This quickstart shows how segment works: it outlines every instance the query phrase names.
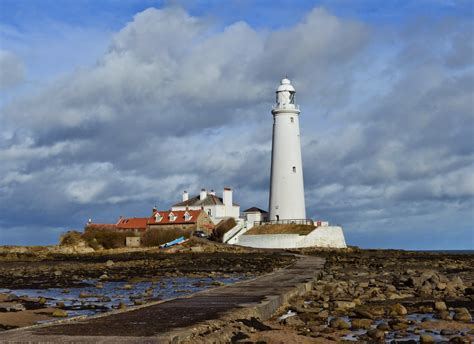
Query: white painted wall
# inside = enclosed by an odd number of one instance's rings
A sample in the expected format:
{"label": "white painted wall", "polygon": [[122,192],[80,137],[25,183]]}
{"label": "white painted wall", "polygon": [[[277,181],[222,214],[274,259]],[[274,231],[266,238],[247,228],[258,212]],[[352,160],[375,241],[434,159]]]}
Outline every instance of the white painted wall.
{"label": "white painted wall", "polygon": [[257,235],[242,235],[238,237],[237,244],[243,246],[259,248],[291,248],[316,247],[347,248],[342,227],[338,226],[328,226],[326,227],[318,227],[306,236],[294,234],[279,234]]}
{"label": "white painted wall", "polygon": [[247,226],[250,228],[254,226],[254,222],[258,222],[262,221],[262,214],[259,212],[252,213],[254,212],[250,213],[246,213]]}
{"label": "white painted wall", "polygon": [[269,205],[270,220],[301,219],[306,219],[301,151],[299,121],[300,109],[293,103],[288,103],[295,93],[293,88],[288,79],[283,79],[277,91],[277,102],[272,111],[274,117],[272,147],[271,179]]}

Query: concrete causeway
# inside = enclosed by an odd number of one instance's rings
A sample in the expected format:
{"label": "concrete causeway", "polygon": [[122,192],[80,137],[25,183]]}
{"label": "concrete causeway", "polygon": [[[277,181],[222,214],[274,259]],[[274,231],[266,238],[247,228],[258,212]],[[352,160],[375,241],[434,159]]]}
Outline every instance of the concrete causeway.
{"label": "concrete causeway", "polygon": [[163,301],[87,318],[34,326],[2,332],[0,334],[0,343],[171,343],[178,343],[182,341],[191,340],[194,335],[220,327],[228,321],[255,317],[265,320],[269,318],[291,297],[302,294],[311,289],[318,277],[325,263],[324,258],[299,255],[297,260],[289,266],[251,280],[239,282],[231,285],[202,291],[188,296]]}

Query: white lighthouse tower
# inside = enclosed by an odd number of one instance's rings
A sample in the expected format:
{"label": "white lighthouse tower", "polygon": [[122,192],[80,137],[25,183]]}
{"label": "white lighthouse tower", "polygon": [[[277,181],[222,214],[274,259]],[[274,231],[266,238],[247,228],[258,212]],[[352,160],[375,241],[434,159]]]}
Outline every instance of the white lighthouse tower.
{"label": "white lighthouse tower", "polygon": [[295,103],[295,90],[289,79],[283,78],[276,92],[276,104],[273,106],[272,113],[274,120],[273,129],[272,150],[271,179],[269,203],[269,213],[270,220],[301,220],[306,218],[303,175],[300,138],[299,119],[300,109]]}

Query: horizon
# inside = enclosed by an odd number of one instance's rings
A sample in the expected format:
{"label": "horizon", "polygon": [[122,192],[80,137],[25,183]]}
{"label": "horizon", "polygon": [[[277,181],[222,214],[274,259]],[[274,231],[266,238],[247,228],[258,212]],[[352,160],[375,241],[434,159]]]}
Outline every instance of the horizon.
{"label": "horizon", "polygon": [[296,101],[301,110],[300,121],[307,217],[343,225],[347,245],[364,248],[395,249],[426,251],[472,251],[474,247],[474,63],[473,31],[474,3],[467,1],[360,1],[258,1],[134,1],[3,1],[0,7],[0,245],[57,245],[60,234],[72,229],[82,230],[88,219],[102,223],[115,222],[120,216],[135,217],[146,216],[155,204],[162,210],[179,201],[183,190],[196,195],[201,188],[215,189],[219,197],[224,186],[232,187],[234,200],[244,209],[254,206],[268,210],[272,122],[271,109],[277,84],[287,74],[296,89]]}

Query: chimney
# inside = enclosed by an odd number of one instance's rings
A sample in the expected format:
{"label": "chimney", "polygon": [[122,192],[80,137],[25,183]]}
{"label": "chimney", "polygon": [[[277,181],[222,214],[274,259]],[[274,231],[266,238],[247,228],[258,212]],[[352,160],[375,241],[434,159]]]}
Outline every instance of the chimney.
{"label": "chimney", "polygon": [[188,200],[189,199],[189,195],[187,191],[185,190],[182,195],[182,201],[184,202]]}
{"label": "chimney", "polygon": [[157,211],[157,209],[156,204],[152,209],[152,215],[156,213]]}
{"label": "chimney", "polygon": [[204,200],[207,196],[207,192],[206,189],[201,189],[200,196],[200,200]]}
{"label": "chimney", "polygon": [[232,207],[233,202],[232,199],[232,189],[228,187],[225,187],[223,193],[223,202],[226,208],[231,207]]}
{"label": "chimney", "polygon": [[210,190],[209,194],[215,196],[215,192],[212,188],[211,191]]}

